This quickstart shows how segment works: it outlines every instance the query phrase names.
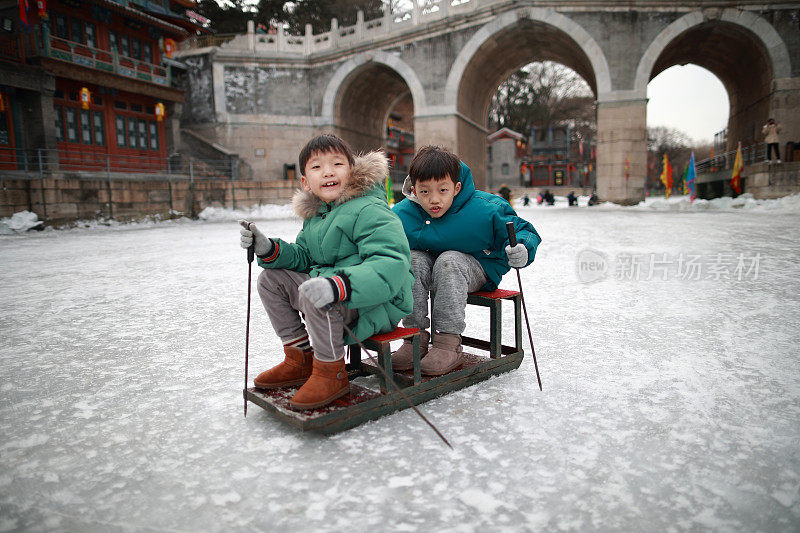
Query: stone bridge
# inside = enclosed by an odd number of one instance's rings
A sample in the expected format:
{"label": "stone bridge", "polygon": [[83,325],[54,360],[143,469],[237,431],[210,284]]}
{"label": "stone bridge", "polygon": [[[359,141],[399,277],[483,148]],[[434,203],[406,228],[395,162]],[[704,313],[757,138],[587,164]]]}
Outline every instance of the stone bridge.
{"label": "stone bridge", "polygon": [[[406,121],[401,127],[414,132],[416,145],[437,144],[451,148],[472,168],[479,186],[486,184],[488,107],[496,89],[512,72],[530,62],[552,60],[572,68],[588,82],[596,99],[597,128],[597,187],[601,199],[630,204],[643,198],[646,169],[646,89],[650,80],[671,66],[692,63],[708,69],[723,82],[730,100],[728,143],[761,141],[760,127],[770,115],[783,124],[782,140],[800,140],[800,6],[797,2],[728,1],[621,1],[427,0],[407,12],[387,12],[382,18],[366,21],[360,15],[355,26],[340,27],[334,19],[328,32],[314,35],[308,26],[304,35],[245,33],[219,46],[186,48],[178,54],[189,66],[187,95],[182,124],[237,152],[251,164],[255,175],[273,179],[283,175],[283,164],[294,162],[301,146],[316,132],[335,131],[360,150],[384,147],[389,113],[400,110]],[[626,158],[630,157],[630,179],[625,179]]]}

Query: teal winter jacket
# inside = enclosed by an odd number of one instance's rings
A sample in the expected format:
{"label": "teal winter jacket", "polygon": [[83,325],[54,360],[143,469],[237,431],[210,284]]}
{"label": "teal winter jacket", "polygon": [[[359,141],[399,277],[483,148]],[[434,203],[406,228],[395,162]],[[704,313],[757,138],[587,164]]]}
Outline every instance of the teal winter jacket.
{"label": "teal winter jacket", "polygon": [[403,317],[411,313],[413,306],[412,288],[414,279],[410,263],[410,250],[400,221],[388,206],[383,181],[388,173],[387,158],[380,152],[372,152],[356,158],[350,182],[336,201],[326,204],[309,191],[297,190],[293,199],[294,210],[305,222],[294,243],[273,239],[277,247],[277,255],[270,261],[258,260],[259,265],[265,268],[281,268],[307,273],[313,277],[341,275],[349,279],[350,298],[343,302],[349,308],[358,310],[359,316],[356,325],[349,325],[360,341],[379,332],[391,331]]}
{"label": "teal winter jacket", "polygon": [[469,254],[477,259],[486,273],[487,281],[482,290],[495,290],[502,277],[510,268],[504,246],[509,244],[506,222],[513,221],[518,241],[526,246],[528,253],[528,265],[532,262],[541,239],[534,227],[528,222],[519,217],[508,202],[499,196],[476,190],[470,169],[461,161],[459,177],[461,188],[447,212],[439,218],[431,217],[421,206],[411,191],[410,177],[403,185],[403,192],[407,197],[393,207],[394,211],[400,216],[411,249],[423,250],[437,253],[453,250]]}

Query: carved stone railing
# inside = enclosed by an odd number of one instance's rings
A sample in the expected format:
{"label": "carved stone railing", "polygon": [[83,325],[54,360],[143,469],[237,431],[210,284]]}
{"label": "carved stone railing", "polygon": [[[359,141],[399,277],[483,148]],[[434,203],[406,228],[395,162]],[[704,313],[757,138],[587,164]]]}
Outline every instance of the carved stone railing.
{"label": "carved stone railing", "polygon": [[364,12],[358,11],[356,25],[339,27],[337,19],[332,19],[330,31],[314,34],[310,24],[306,26],[304,35],[291,35],[286,33],[283,27],[278,27],[274,33],[255,33],[253,21],[248,21],[248,32],[231,37],[226,35],[222,42],[205,39],[189,39],[181,44],[180,49],[185,53],[195,49],[210,46],[219,46],[221,50],[238,51],[248,51],[252,53],[269,55],[274,54],[307,55],[356,46],[363,42],[379,39],[396,32],[407,31],[418,25],[429,24],[452,15],[459,15],[475,11],[479,8],[498,2],[498,0],[426,0],[421,4],[415,1],[412,8],[402,10],[386,9],[382,17],[364,21]]}

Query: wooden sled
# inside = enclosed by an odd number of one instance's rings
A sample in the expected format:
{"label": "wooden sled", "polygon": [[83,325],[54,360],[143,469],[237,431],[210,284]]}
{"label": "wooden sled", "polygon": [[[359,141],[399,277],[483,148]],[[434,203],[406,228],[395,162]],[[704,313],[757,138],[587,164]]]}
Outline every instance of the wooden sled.
{"label": "wooden sled", "polygon": [[[366,348],[376,353],[375,359],[414,405],[463,388],[519,367],[523,359],[521,317],[521,294],[517,291],[499,289],[494,291],[470,293],[467,303],[490,308],[490,337],[488,341],[462,335],[462,346],[482,350],[486,355],[463,352],[463,365],[444,375],[435,377],[421,376],[419,362],[419,333],[418,329],[398,327],[392,332],[373,336],[363,342]],[[356,344],[350,346],[350,361],[347,366],[351,390],[349,394],[324,407],[302,411],[291,408],[289,402],[298,387],[267,390],[248,388],[243,391],[245,399],[263,408],[288,423],[302,430],[330,434],[348,429],[365,422],[409,407],[408,402],[391,385],[387,385],[382,374],[368,358],[362,360],[360,347]],[[413,342],[414,368],[400,373],[392,370],[390,341],[411,338]],[[515,333],[513,346],[502,344],[502,303],[505,299],[512,301],[514,306]],[[374,389],[352,382],[358,377],[377,376],[379,386]]]}

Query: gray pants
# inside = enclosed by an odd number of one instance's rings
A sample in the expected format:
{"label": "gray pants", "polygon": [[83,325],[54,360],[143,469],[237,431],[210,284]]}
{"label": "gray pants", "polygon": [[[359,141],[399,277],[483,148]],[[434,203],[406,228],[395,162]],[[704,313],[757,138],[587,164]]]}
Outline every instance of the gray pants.
{"label": "gray pants", "polygon": [[[348,309],[343,303],[334,304],[328,313],[300,297],[298,286],[311,277],[307,274],[283,269],[264,269],[258,278],[257,289],[276,334],[285,343],[308,334],[316,358],[323,361],[333,361],[341,359],[344,355],[344,335],[343,324],[349,325],[358,318],[357,310]],[[305,326],[301,317],[302,312]]]}
{"label": "gray pants", "polygon": [[465,311],[468,293],[479,290],[486,282],[486,275],[477,259],[470,255],[455,251],[448,251],[436,254],[419,250],[411,250],[411,261],[415,279],[413,290],[413,298],[414,302],[412,314],[403,319],[404,326],[426,329],[431,325],[428,315],[428,300],[430,294],[432,301],[432,317],[434,330],[441,333],[462,334],[465,328]]}

